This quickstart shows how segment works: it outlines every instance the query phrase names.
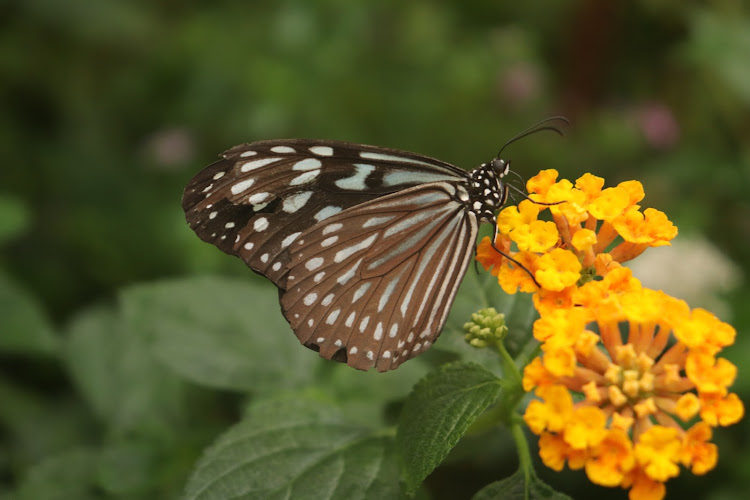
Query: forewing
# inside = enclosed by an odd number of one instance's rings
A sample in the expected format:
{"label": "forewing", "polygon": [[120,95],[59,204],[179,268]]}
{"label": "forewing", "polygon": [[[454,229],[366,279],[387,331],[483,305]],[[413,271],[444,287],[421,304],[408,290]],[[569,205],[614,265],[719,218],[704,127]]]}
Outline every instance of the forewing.
{"label": "forewing", "polygon": [[467,196],[460,185],[438,182],[411,188],[358,205],[333,216],[322,223],[302,233],[291,246],[286,290],[281,297],[282,310],[302,344],[320,351],[321,356],[346,362],[355,368],[366,370],[374,366],[381,372],[393,369],[428,348],[438,336],[444,325],[451,305],[472,255],[477,231],[476,216],[460,201]]}
{"label": "forewing", "polygon": [[287,140],[261,141],[234,147],[223,154],[222,159],[209,166],[191,180],[184,193],[182,203],[188,223],[201,239],[211,243],[227,253],[239,256],[254,270],[268,277],[278,286],[283,288],[289,261],[288,247],[307,229],[348,208],[420,184],[441,181],[456,181],[466,178],[466,171],[432,158],[397,150],[343,142],[295,139]]}

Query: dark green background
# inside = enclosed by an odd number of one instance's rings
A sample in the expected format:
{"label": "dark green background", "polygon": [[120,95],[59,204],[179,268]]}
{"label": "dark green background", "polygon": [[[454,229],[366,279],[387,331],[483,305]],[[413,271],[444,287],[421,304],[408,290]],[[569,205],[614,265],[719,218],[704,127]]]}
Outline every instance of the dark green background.
{"label": "dark green background", "polygon": [[[348,1],[343,0],[255,2],[27,0],[3,3],[0,8],[0,272],[2,279],[0,334],[32,324],[52,335],[34,347],[0,341],[0,492],[12,490],[32,464],[64,449],[105,439],[56,357],[54,344],[76,313],[95,304],[110,304],[122,287],[160,278],[216,273],[257,280],[240,262],[199,241],[185,223],[179,201],[186,181],[230,145],[262,139],[304,137],[348,140],[416,151],[468,168],[492,158],[505,139],[544,117],[562,113],[572,121],[565,139],[543,133],[514,144],[503,154],[525,178],[550,167],[572,180],[587,171],[606,178],[608,186],[627,179],[642,180],[647,194],[642,206],[660,208],[680,227],[680,238],[704,237],[722,253],[692,260],[676,273],[699,284],[714,282],[717,260],[730,259],[735,286],[721,292],[722,315],[738,328],[737,344],[724,352],[740,369],[734,388],[744,400],[750,393],[750,373],[744,363],[749,351],[750,292],[744,280],[750,270],[750,13],[746,2],[640,1]],[[688,490],[702,498],[741,498],[749,482],[748,423],[716,431],[721,456],[717,470],[700,479],[684,474],[669,485],[670,494]],[[220,416],[198,418],[190,446],[178,453],[165,481],[140,492],[144,498],[177,496],[198,450],[233,420],[234,395],[202,394]],[[431,479],[437,498],[449,482],[453,498],[467,498],[482,485],[511,473],[480,440]],[[582,472],[555,474],[543,472],[544,480],[571,495],[607,491],[587,486]],[[29,437],[20,438],[14,423],[31,405],[39,411]],[[75,431],[47,429],[60,411],[75,422]],[[260,313],[247,303],[248,317]]]}

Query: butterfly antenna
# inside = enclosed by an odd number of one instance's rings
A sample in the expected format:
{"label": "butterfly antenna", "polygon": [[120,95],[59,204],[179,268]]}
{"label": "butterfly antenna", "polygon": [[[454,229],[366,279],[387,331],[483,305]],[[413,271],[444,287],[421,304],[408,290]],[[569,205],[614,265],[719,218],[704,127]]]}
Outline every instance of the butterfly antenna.
{"label": "butterfly antenna", "polygon": [[507,141],[500,149],[496,158],[500,158],[502,152],[506,147],[520,139],[538,132],[545,131],[552,131],[561,136],[565,135],[562,128],[552,125],[547,125],[548,123],[557,121],[562,122],[566,125],[570,123],[568,119],[562,116],[554,116],[545,119],[519,133]]}

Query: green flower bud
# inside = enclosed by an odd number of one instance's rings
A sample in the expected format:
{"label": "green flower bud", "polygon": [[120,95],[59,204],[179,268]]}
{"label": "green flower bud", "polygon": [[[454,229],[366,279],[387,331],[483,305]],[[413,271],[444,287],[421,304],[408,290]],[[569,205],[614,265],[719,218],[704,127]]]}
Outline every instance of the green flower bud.
{"label": "green flower bud", "polygon": [[498,312],[493,308],[482,309],[471,315],[471,321],[464,324],[465,336],[465,340],[471,345],[478,348],[483,348],[496,343],[502,340],[508,332],[504,319],[504,314]]}

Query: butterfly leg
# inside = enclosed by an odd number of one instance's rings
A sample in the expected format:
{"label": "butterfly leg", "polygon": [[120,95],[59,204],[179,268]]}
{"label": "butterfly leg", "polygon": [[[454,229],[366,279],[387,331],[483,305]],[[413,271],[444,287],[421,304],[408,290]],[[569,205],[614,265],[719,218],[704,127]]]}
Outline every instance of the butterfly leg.
{"label": "butterfly leg", "polygon": [[498,235],[499,231],[496,220],[493,220],[494,235],[492,239],[491,245],[493,249],[504,257],[512,262],[528,274],[538,288],[542,288],[531,271],[525,266],[517,260],[503,251],[496,247],[495,242]]}

